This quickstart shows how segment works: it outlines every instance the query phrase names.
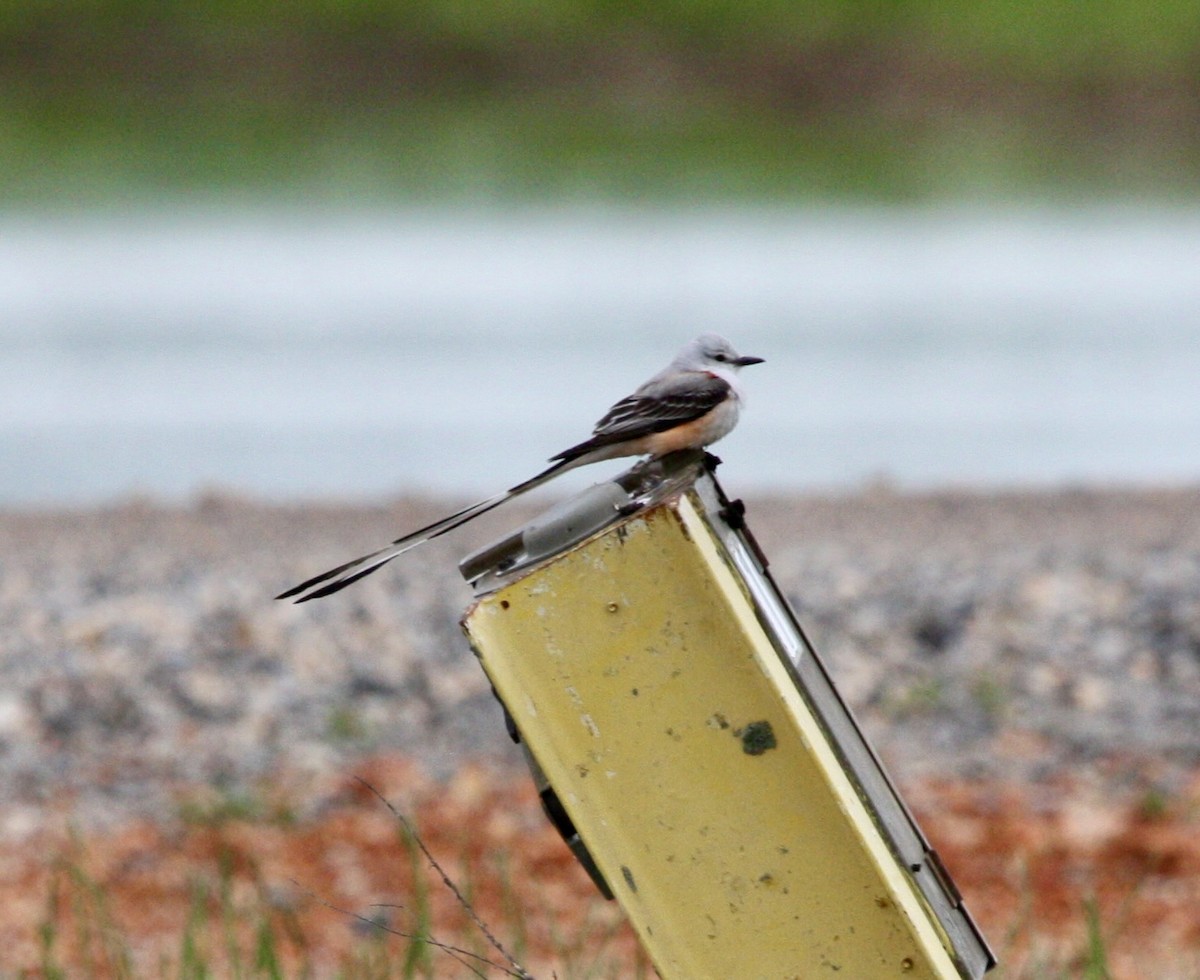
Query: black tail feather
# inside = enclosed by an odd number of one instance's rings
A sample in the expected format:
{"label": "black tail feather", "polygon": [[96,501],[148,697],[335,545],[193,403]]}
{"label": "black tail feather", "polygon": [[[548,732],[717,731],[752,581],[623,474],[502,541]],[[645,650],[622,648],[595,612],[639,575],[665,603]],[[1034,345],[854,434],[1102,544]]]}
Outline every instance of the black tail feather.
{"label": "black tail feather", "polygon": [[327,596],[335,593],[354,583],[382,567],[395,557],[394,555],[376,564],[369,566],[349,577],[335,581],[311,593],[296,599],[296,604]]}
{"label": "black tail feather", "polygon": [[[476,503],[394,540],[390,546],[360,557],[317,575],[276,596],[277,600],[293,598],[299,603],[333,594],[373,572],[404,552],[445,534],[498,507],[514,497],[533,489],[566,470],[580,464],[583,460],[577,457],[557,461],[533,477],[516,485],[503,493]],[[366,567],[344,577],[339,577],[365,563]]]}
{"label": "black tail feather", "polygon": [[347,570],[370,557],[370,555],[365,555],[331,569],[311,578],[276,596],[276,600],[288,599]]}

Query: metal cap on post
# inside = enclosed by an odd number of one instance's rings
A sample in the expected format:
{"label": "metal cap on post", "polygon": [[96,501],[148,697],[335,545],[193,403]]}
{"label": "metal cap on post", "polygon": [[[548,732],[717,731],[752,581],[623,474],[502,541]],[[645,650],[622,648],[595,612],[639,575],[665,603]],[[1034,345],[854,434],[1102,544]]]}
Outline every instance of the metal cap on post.
{"label": "metal cap on post", "polygon": [[533,763],[545,809],[599,884],[616,896],[663,978],[810,977],[837,971],[848,977],[979,978],[996,962],[946,873],[878,761],[766,569],[765,559],[745,527],[743,507],[726,499],[702,453],[689,452],[639,466],[584,493],[461,564],[478,597],[462,624]]}

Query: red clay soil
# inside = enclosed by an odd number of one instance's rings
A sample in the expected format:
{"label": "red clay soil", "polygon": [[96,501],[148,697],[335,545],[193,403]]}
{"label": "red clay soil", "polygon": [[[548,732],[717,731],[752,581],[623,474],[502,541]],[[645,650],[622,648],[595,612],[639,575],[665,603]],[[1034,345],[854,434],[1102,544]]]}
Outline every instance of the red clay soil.
{"label": "red clay soil", "polygon": [[[279,787],[265,787],[251,804],[210,793],[181,794],[181,816],[164,823],[136,822],[75,835],[47,827],[0,846],[0,976],[178,976],[188,956],[209,966],[211,976],[250,975],[256,955],[279,958],[284,976],[398,976],[410,944],[399,934],[427,928],[434,939],[466,950],[458,955],[487,977],[504,975],[473,957],[504,960],[467,921],[463,908],[405,837],[396,814],[369,788],[349,776],[296,806]],[[1111,799],[1069,782],[1031,787],[990,783],[930,783],[907,787],[905,794],[999,956],[1003,979],[1091,976],[1133,980],[1200,978],[1200,773],[1190,786],[1170,797]],[[421,838],[510,954],[538,978],[653,976],[615,904],[604,902],[543,817],[527,777],[468,765],[448,784],[431,782],[404,758],[374,758],[354,771],[417,826]],[[447,952],[428,950],[424,976],[477,976]],[[1089,935],[1088,903],[1094,907],[1099,949]],[[373,928],[355,913],[395,931]]]}

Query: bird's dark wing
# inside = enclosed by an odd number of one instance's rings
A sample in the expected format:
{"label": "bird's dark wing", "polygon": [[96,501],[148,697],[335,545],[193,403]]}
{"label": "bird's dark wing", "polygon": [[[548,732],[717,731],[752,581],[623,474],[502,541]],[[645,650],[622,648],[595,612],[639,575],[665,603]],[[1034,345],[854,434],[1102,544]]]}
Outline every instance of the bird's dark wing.
{"label": "bird's dark wing", "polygon": [[602,419],[596,423],[591,438],[554,456],[553,460],[569,460],[595,449],[662,432],[701,418],[722,403],[730,394],[730,384],[718,377],[701,372],[689,372],[667,380],[655,380],[613,405]]}

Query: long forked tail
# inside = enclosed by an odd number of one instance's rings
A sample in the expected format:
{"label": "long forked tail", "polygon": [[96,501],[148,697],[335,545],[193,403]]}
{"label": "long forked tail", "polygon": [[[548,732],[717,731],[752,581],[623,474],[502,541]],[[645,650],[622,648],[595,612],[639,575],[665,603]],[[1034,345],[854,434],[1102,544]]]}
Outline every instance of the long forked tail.
{"label": "long forked tail", "polygon": [[296,604],[333,594],[373,572],[400,555],[469,522],[514,498],[547,482],[554,477],[584,462],[582,456],[558,461],[533,477],[501,493],[472,505],[395,540],[390,545],[322,573],[276,596],[277,601],[295,597]]}

